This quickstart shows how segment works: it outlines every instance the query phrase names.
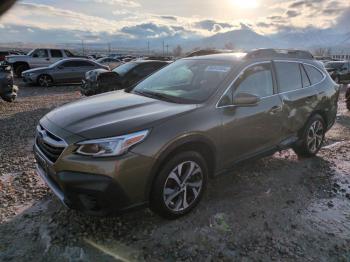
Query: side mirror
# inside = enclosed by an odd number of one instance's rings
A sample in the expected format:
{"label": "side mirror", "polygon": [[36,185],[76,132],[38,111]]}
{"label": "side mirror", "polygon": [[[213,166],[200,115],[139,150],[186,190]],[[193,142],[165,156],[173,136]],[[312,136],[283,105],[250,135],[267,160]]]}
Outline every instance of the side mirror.
{"label": "side mirror", "polygon": [[233,99],[233,105],[238,106],[252,106],[257,105],[260,101],[260,97],[252,94],[244,93],[239,93],[235,95]]}
{"label": "side mirror", "polygon": [[38,58],[38,54],[33,54],[33,58]]}
{"label": "side mirror", "polygon": [[64,66],[60,65],[56,67],[58,68],[56,69],[62,70],[60,69],[64,69]]}

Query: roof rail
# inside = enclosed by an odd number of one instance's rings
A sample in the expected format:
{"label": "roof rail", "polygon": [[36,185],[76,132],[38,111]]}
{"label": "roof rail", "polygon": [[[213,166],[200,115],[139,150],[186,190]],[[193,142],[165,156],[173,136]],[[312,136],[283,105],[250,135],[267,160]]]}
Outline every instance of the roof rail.
{"label": "roof rail", "polygon": [[262,58],[269,57],[288,58],[311,59],[314,59],[314,56],[308,51],[301,50],[287,49],[257,49],[250,52],[249,51],[245,58]]}

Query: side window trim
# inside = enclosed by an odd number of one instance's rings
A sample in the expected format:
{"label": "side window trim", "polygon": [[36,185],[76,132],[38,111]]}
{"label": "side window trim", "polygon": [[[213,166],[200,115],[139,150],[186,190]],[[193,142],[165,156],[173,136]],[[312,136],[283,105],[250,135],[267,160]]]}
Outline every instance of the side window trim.
{"label": "side window trim", "polygon": [[[228,86],[218,100],[215,107],[218,108],[220,108],[231,107],[235,105],[226,105],[220,106],[221,101],[230,90],[231,89],[233,88],[235,83],[242,74],[244,74],[245,71],[251,67],[254,66],[261,64],[265,64],[270,63],[271,65],[271,74],[273,85],[273,95],[264,97],[261,97],[261,100],[262,99],[277,95],[278,93],[277,94],[275,75],[273,61],[271,60],[264,60],[266,61],[261,61],[252,63],[244,67],[240,71],[233,80]],[[234,93],[235,92],[232,92],[232,96]]]}
{"label": "side window trim", "polygon": [[[301,72],[302,82],[303,87],[302,87],[303,89],[306,88],[310,87],[312,84],[309,76],[306,71],[303,63],[300,63],[299,65],[300,69],[302,72]],[[307,78],[309,82],[309,86],[304,87],[306,86],[304,86],[303,76],[302,71],[303,73],[304,71],[304,74]]]}

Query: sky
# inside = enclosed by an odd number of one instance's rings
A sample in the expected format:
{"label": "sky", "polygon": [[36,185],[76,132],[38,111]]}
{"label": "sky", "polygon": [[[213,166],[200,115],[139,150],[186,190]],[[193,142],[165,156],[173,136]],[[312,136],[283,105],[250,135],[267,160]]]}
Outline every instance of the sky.
{"label": "sky", "polygon": [[43,42],[62,43],[77,42],[83,40],[87,42],[108,42],[117,39],[159,39],[169,37],[178,37],[182,39],[196,39],[241,28],[249,28],[260,34],[268,35],[287,30],[299,30],[310,28],[330,29],[346,33],[350,32],[350,0],[206,0],[77,0],[29,0],[25,1],[18,1],[13,8],[0,18],[0,42]]}

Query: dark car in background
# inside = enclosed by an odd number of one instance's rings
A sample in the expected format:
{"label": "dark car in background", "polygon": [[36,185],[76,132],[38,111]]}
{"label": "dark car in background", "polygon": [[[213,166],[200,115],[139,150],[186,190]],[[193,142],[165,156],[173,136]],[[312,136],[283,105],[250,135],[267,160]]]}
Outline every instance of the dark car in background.
{"label": "dark car in background", "polygon": [[110,91],[123,89],[128,88],[132,86],[144,78],[148,76],[163,67],[171,63],[167,61],[147,60],[138,60],[123,64],[110,71],[104,69],[100,69],[89,71],[85,74],[85,78],[82,82],[81,89],[81,94],[88,96]]}
{"label": "dark car in background", "polygon": [[47,87],[54,84],[58,84],[69,83],[69,84],[80,83],[84,77],[86,72],[95,69],[100,69],[109,70],[109,67],[100,64],[92,60],[87,59],[83,58],[70,58],[66,59],[60,60],[59,61],[47,67],[43,67],[32,69],[22,72],[22,78],[25,83],[33,84],[37,84],[43,87]]}
{"label": "dark car in background", "polygon": [[18,88],[18,87],[14,85],[13,77],[13,73],[10,66],[6,65],[0,65],[0,97],[5,101],[9,102],[13,102],[17,96]]}
{"label": "dark car in background", "polygon": [[325,67],[328,72],[331,76],[334,81],[339,84],[346,83],[350,82],[350,61],[333,61],[325,64]]}
{"label": "dark car in background", "polygon": [[323,66],[314,60],[310,53],[296,50],[260,50],[245,54],[221,54],[181,59],[163,68],[139,83],[130,90],[103,94],[65,105],[52,111],[41,119],[38,126],[34,150],[38,165],[37,172],[66,206],[93,214],[103,214],[113,211],[121,211],[147,205],[155,212],[167,218],[176,218],[190,212],[199,202],[211,177],[229,170],[236,163],[259,156],[266,156],[282,149],[293,148],[298,155],[304,157],[314,157],[322,146],[325,134],[332,126],[336,120],[339,87],[330,77]]}

